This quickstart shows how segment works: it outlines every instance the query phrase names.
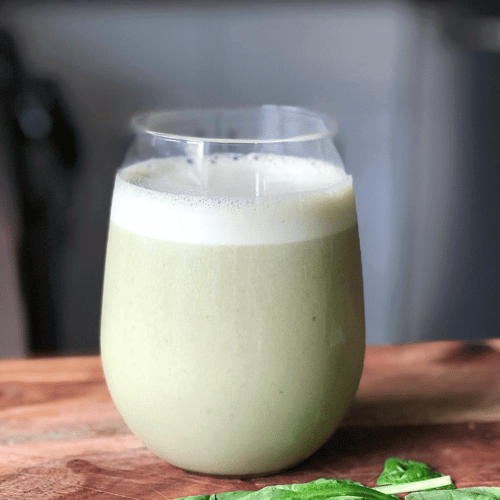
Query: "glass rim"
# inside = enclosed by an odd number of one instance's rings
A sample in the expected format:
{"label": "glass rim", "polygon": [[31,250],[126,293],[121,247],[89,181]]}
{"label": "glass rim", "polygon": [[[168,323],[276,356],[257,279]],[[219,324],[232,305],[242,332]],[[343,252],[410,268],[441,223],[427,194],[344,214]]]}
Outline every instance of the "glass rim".
{"label": "glass rim", "polygon": [[[196,108],[143,112],[132,117],[129,124],[134,132],[146,134],[172,140],[179,141],[205,143],[242,144],[262,144],[283,143],[304,142],[313,141],[335,136],[338,130],[338,123],[328,115],[305,108],[294,106],[270,105],[257,105],[253,106]],[[154,126],[162,116],[164,124],[169,119],[173,123],[189,113],[232,112],[258,110],[272,108],[289,111],[290,113],[308,115],[316,118],[323,124],[324,128],[316,132],[273,139],[253,138],[225,138],[190,136],[171,133],[154,130]]]}

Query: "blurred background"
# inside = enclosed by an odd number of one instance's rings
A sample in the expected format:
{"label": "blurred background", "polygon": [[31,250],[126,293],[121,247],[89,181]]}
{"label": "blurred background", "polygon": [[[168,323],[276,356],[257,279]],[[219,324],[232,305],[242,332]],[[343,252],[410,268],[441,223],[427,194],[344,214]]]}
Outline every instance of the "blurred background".
{"label": "blurred background", "polygon": [[121,162],[128,140],[128,120],[137,112],[154,109],[273,103],[304,106],[333,115],[341,125],[337,142],[348,171],[354,176],[362,248],[368,344],[402,343],[436,339],[479,339],[498,336],[500,331],[500,55],[500,10],[494,2],[466,1],[433,2],[394,0],[154,1],[69,1],[0,2],[0,357],[57,354],[89,354],[98,352],[100,304],[108,215],[114,172]]}

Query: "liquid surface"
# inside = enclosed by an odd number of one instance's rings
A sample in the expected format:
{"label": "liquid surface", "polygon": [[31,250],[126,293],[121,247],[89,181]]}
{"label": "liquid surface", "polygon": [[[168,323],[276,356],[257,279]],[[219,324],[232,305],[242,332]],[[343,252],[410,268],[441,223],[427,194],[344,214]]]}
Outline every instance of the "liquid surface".
{"label": "liquid surface", "polygon": [[[311,239],[329,235],[346,229],[357,222],[351,178],[340,169],[322,161],[267,155],[241,157],[231,163],[232,156],[219,156],[204,158],[205,167],[212,169],[206,186],[200,184],[192,165],[184,159],[152,160],[122,170],[117,177],[113,197],[111,221],[137,234],[168,240],[207,244],[262,244]],[[267,187],[258,189],[258,197],[255,188],[256,183]]]}
{"label": "liquid surface", "polygon": [[[294,464],[309,456],[331,435],[355,394],[360,376],[364,351],[364,320],[359,245],[351,181],[345,174],[338,175],[336,183],[323,179],[323,189],[316,184],[261,198],[256,196],[240,197],[168,194],[137,185],[137,174],[147,166],[141,165],[123,174],[116,181],[108,243],[103,301],[101,345],[105,374],[113,399],[129,426],[148,447],[175,465],[198,472],[228,475],[269,473]],[[127,216],[136,209],[142,225]],[[179,219],[173,228],[170,218],[175,214]]]}

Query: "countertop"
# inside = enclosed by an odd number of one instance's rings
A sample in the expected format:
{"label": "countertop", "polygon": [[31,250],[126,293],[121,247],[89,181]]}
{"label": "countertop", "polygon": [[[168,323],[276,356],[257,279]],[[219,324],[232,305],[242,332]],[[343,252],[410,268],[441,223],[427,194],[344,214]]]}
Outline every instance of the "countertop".
{"label": "countertop", "polygon": [[150,452],[130,432],[114,406],[105,383],[100,356],[0,360],[0,500],[82,500],[87,499],[110,500],[126,499],[145,500],[174,499],[181,496],[236,490],[255,490],[271,484],[303,482],[322,477],[348,478],[373,487],[387,457],[396,457],[421,461],[451,476],[457,486],[500,486],[500,339],[472,343],[453,341],[424,343],[396,346],[368,346],[363,375],[355,401],[337,432],[318,452],[299,466],[276,475],[251,479],[217,478],[192,474],[173,467]]}

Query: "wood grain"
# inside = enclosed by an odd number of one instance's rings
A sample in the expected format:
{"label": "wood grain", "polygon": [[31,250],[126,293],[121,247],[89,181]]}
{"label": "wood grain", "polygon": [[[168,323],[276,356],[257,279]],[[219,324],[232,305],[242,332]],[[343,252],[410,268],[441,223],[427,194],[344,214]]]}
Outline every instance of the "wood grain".
{"label": "wood grain", "polygon": [[500,340],[495,339],[487,341],[470,343],[460,342],[431,342],[418,344],[384,347],[373,346],[368,348],[362,377],[355,404],[344,421],[345,425],[392,425],[463,422],[474,421],[498,421],[500,414]]}
{"label": "wood grain", "polygon": [[328,443],[312,457],[298,467],[269,477],[245,479],[207,477],[179,470],[149,452],[128,430],[113,404],[105,384],[99,357],[0,361],[0,499],[67,500],[97,499],[102,500],[132,499],[139,500],[173,499],[181,496],[235,490],[254,490],[270,484],[308,481],[320,477],[344,477],[373,486],[385,459],[392,456],[422,461],[452,476],[458,486],[500,485],[500,339],[480,343],[446,342],[426,343],[406,346],[368,347],[362,379],[356,400],[340,428]]}

